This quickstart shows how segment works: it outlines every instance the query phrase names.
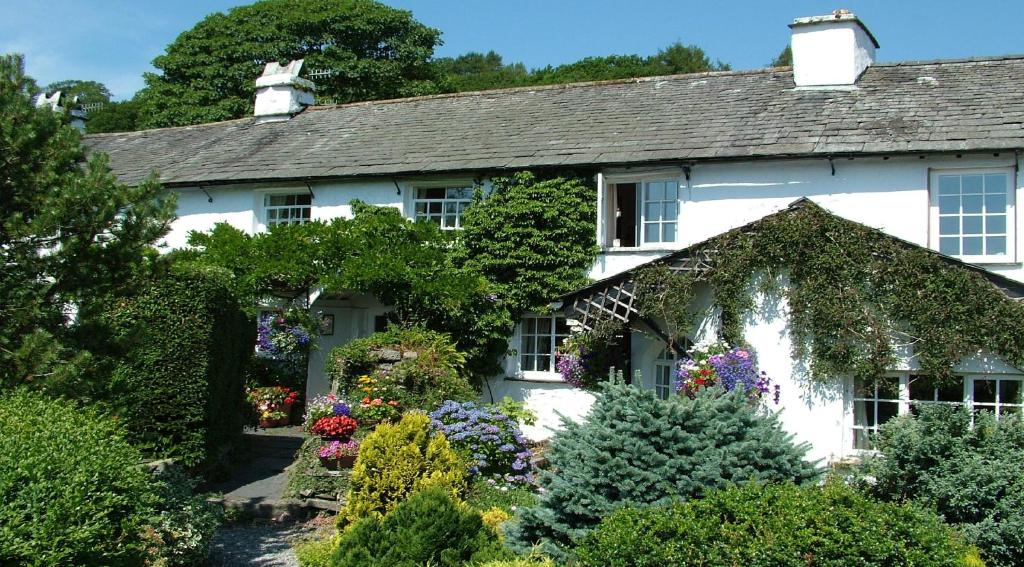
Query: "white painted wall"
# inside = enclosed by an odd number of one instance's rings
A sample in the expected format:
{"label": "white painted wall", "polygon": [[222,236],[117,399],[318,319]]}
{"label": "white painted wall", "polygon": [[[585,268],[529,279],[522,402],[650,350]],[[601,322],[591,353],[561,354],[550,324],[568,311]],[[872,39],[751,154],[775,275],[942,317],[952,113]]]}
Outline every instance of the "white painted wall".
{"label": "white painted wall", "polygon": [[332,335],[322,335],[318,337],[317,346],[310,354],[308,364],[307,387],[306,393],[307,399],[331,392],[332,384],[326,372],[326,366],[331,350],[344,345],[354,339],[368,336],[374,332],[374,317],[384,314],[387,310],[376,298],[366,295],[357,295],[347,299],[336,299],[318,300],[313,303],[311,312],[334,316],[334,329]]}
{"label": "white painted wall", "polygon": [[[916,157],[836,159],[834,176],[827,160],[819,159],[693,165],[688,183],[681,169],[665,175],[675,175],[682,188],[679,205],[678,238],[673,249],[686,247],[784,208],[798,198],[807,197],[839,216],[877,228],[895,236],[923,246],[929,246],[929,174],[931,170],[1013,167],[1015,158],[1011,152],[999,156],[929,157],[923,160]],[[666,253],[668,246],[662,245],[652,250],[606,250],[597,260],[590,274],[593,279],[605,278]],[[1020,208],[1014,207],[1011,217],[1016,229],[1016,258],[1009,264],[985,264],[987,269],[1023,282]],[[1024,197],[1024,182],[1018,174],[1015,184],[1016,203]]]}
{"label": "white painted wall", "polygon": [[489,380],[480,396],[483,403],[500,402],[506,395],[514,400],[524,402],[526,407],[536,412],[539,418],[535,425],[522,427],[523,433],[528,439],[537,441],[547,439],[556,431],[561,429],[561,416],[580,422],[589,411],[595,399],[593,394],[573,387],[555,377],[549,380],[525,380],[500,376]]}

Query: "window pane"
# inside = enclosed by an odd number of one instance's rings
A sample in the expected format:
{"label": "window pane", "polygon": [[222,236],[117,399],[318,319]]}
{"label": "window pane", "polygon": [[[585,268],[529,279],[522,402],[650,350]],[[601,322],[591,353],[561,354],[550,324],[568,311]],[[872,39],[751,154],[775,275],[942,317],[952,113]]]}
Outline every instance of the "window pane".
{"label": "window pane", "polygon": [[561,317],[557,317],[555,323],[556,321],[556,326],[555,331],[557,336],[567,336],[571,333],[568,324],[567,319]]}
{"label": "window pane", "polygon": [[1006,219],[1005,215],[987,215],[985,219],[985,234],[1004,234],[1006,231]]}
{"label": "window pane", "polygon": [[275,220],[278,218],[278,210],[276,209],[271,209],[267,210],[267,217],[268,221]]}
{"label": "window pane", "polygon": [[899,402],[877,402],[878,414],[878,426],[898,416],[899,411]]}
{"label": "window pane", "polygon": [[960,212],[960,196],[939,196],[939,212],[942,214],[956,214]]}
{"label": "window pane", "polygon": [[442,208],[443,204],[439,202],[429,202],[428,205],[428,210],[431,215],[440,215],[442,212]]}
{"label": "window pane", "polygon": [[656,221],[661,220],[661,216],[662,208],[661,203],[647,203],[645,206],[645,221]]}
{"label": "window pane", "polygon": [[1004,213],[1006,210],[1006,194],[988,194],[984,196],[985,211],[991,213]]}
{"label": "window pane", "polygon": [[982,213],[983,195],[964,195],[962,198],[962,212],[968,214]]}
{"label": "window pane", "polygon": [[868,450],[873,448],[870,437],[870,432],[866,430],[856,429],[854,432],[854,449]]}
{"label": "window pane", "polygon": [[300,205],[311,205],[312,195],[305,193],[307,194],[298,195],[296,199],[296,203]]}
{"label": "window pane", "polygon": [[678,199],[678,182],[666,182],[666,192],[665,199],[668,200],[674,201]]}
{"label": "window pane", "polygon": [[875,402],[869,401],[854,401],[854,424],[858,426],[873,426],[874,422]]}
{"label": "window pane", "polygon": [[537,318],[537,330],[538,334],[550,334],[552,329],[551,325],[552,321],[550,317]]}
{"label": "window pane", "polygon": [[993,255],[1006,254],[1006,237],[1002,236],[996,237],[986,237],[986,255]]}
{"label": "window pane", "polygon": [[644,230],[644,241],[649,243],[653,243],[660,242],[660,237],[659,231],[660,225],[656,223],[645,223]]}
{"label": "window pane", "polygon": [[940,235],[958,235],[960,227],[958,217],[954,216],[944,216],[939,218],[939,229]]}
{"label": "window pane", "polygon": [[678,215],[677,210],[677,203],[673,202],[669,202],[664,205],[664,220],[676,221]]}
{"label": "window pane", "polygon": [[444,199],[446,190],[442,187],[437,188],[419,188],[417,191],[417,197],[421,199]]}
{"label": "window pane", "polygon": [[528,335],[522,337],[521,344],[521,353],[526,354],[536,354],[536,337]]}
{"label": "window pane", "polygon": [[979,403],[995,403],[996,399],[996,382],[993,380],[974,380],[974,402]]}
{"label": "window pane", "polygon": [[551,363],[551,355],[539,354],[537,356],[536,370],[541,371],[553,371],[554,369]]}
{"label": "window pane", "polygon": [[950,384],[943,384],[938,387],[937,398],[940,401],[955,402],[962,402],[964,398],[962,381]]}
{"label": "window pane", "polygon": [[899,379],[894,377],[885,377],[887,378],[882,378],[877,381],[878,391],[878,398],[888,400],[899,400]]}
{"label": "window pane", "polygon": [[910,381],[910,399],[921,401],[934,401],[935,397],[935,389],[934,382],[923,376],[911,376]]}
{"label": "window pane", "polygon": [[537,336],[537,353],[542,355],[545,354],[549,354],[553,352],[552,344],[552,340],[551,336]]}
{"label": "window pane", "polygon": [[664,227],[662,242],[675,242],[676,238],[676,226],[674,222],[671,222],[663,224],[663,229]]}
{"label": "window pane", "polygon": [[536,332],[537,318],[525,318],[523,321],[523,334],[535,334]]}
{"label": "window pane", "polygon": [[983,178],[981,174],[966,174],[962,176],[961,185],[961,192],[966,195],[969,194],[979,194],[983,192]]}
{"label": "window pane", "polygon": [[532,355],[525,355],[521,357],[521,366],[523,371],[532,371],[536,370],[536,356]]}
{"label": "window pane", "polygon": [[857,377],[854,381],[854,398],[873,398],[875,389],[873,384],[868,383]]}
{"label": "window pane", "polygon": [[968,238],[963,238],[962,251],[963,255],[983,255],[983,245],[981,237],[970,237]]}
{"label": "window pane", "polygon": [[457,203],[453,202],[444,202],[444,208],[445,214],[453,216],[457,214],[458,207]]}
{"label": "window pane", "polygon": [[426,203],[415,203],[415,209],[417,216],[426,215],[427,211],[427,207]]}
{"label": "window pane", "polygon": [[1021,394],[1021,382],[1017,380],[1001,380],[999,383],[999,392],[1000,402],[1006,404],[1018,404],[1022,403]]}
{"label": "window pane", "polygon": [[960,241],[958,237],[953,237],[951,238],[948,237],[944,238],[940,238],[940,253],[948,255],[955,256],[960,254]]}
{"label": "window pane", "polygon": [[660,201],[665,199],[665,184],[662,182],[653,182],[647,184],[647,201]]}
{"label": "window pane", "polygon": [[985,193],[1006,193],[1008,184],[1007,174],[1002,173],[985,174]]}
{"label": "window pane", "polygon": [[983,218],[979,215],[973,216],[964,216],[962,219],[962,234],[982,234],[982,222]]}
{"label": "window pane", "polygon": [[303,208],[302,211],[302,218],[305,220],[309,220],[311,217],[311,208]]}
{"label": "window pane", "polygon": [[960,181],[959,176],[951,175],[941,175],[939,178],[939,195],[958,195],[960,192]]}
{"label": "window pane", "polygon": [[472,189],[468,187],[460,187],[456,188],[447,188],[446,192],[447,198],[451,199],[464,200],[468,200],[472,198]]}

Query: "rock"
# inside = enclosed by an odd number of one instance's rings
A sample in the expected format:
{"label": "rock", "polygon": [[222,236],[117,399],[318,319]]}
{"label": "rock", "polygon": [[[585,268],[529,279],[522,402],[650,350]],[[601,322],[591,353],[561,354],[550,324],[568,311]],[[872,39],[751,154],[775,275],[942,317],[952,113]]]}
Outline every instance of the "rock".
{"label": "rock", "polygon": [[410,360],[418,358],[418,352],[414,351],[406,351],[402,353],[402,358],[408,360]]}
{"label": "rock", "polygon": [[382,349],[382,350],[374,352],[380,361],[391,362],[399,362],[402,358],[402,353],[396,350],[390,349]]}

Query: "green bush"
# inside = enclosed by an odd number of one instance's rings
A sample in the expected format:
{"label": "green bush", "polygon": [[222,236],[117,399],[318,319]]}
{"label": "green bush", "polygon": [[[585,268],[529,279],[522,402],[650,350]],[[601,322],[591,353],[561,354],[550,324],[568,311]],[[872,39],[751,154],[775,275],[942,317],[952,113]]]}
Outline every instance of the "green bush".
{"label": "green bush", "polygon": [[537,505],[537,495],[531,488],[518,485],[500,485],[491,479],[478,479],[471,484],[465,501],[473,507],[482,512],[495,508],[498,508],[513,515],[519,509]]}
{"label": "green bush", "polygon": [[864,470],[875,481],[867,486],[871,493],[881,498],[895,501],[916,500],[933,507],[951,524],[957,527],[979,548],[987,564],[995,566],[1024,565],[1024,424],[1014,416],[997,422],[990,413],[981,412],[971,427],[971,414],[964,410],[941,405],[919,407],[919,417],[907,416],[885,424],[877,441],[880,456],[867,462]]}
{"label": "green bush", "polygon": [[510,554],[501,550],[500,543],[484,525],[479,513],[453,499],[450,491],[440,487],[433,487],[415,493],[383,517],[372,516],[359,520],[341,535],[332,563],[335,567],[417,567],[427,565],[458,567],[467,563],[506,557]]}
{"label": "green bush", "polygon": [[439,487],[448,491],[456,499],[465,492],[467,464],[462,456],[452,449],[444,435],[430,432],[430,419],[423,413],[411,412],[404,415],[398,424],[381,424],[363,440],[353,470],[345,508],[339,516],[339,524],[346,525],[368,516],[379,517],[390,511],[413,492],[427,487]]}
{"label": "green bush", "polygon": [[287,475],[287,482],[284,492],[285,497],[300,498],[310,493],[331,498],[336,498],[348,491],[351,469],[344,469],[335,474],[330,474],[321,462],[317,454],[318,450],[325,442],[318,437],[312,437],[305,440],[297,454],[294,463],[286,469]]}
{"label": "green bush", "polygon": [[[475,399],[478,395],[463,374],[465,359],[448,335],[428,330],[421,327],[402,327],[391,325],[387,331],[356,340],[333,350],[328,358],[327,371],[340,390],[356,400],[360,398],[357,381],[359,376],[377,373],[378,378],[401,388],[402,395],[400,400],[404,407],[428,411],[437,407],[442,401],[449,399],[462,401]],[[378,361],[372,353],[383,350],[391,350],[399,352],[416,352],[415,358],[404,358],[396,363],[385,373],[377,372],[376,365]]]}
{"label": "green bush", "polygon": [[0,397],[0,565],[47,565],[104,566],[137,564],[142,554],[141,533],[154,497],[147,474],[140,466],[141,454],[124,440],[122,430],[113,419],[61,400],[50,400],[35,394],[16,391]]}
{"label": "green bush", "polygon": [[705,566],[740,565],[747,567],[804,567],[808,565],[866,565],[965,566],[971,551],[964,539],[933,513],[912,505],[900,505],[875,501],[837,480],[820,487],[797,487],[789,484],[733,486],[687,502],[647,508],[623,508],[613,513],[582,541],[576,552],[583,566],[648,567],[671,565]]}
{"label": "green bush", "polygon": [[743,392],[724,393],[716,389],[701,392],[694,401],[682,395],[659,401],[652,391],[620,383],[608,383],[600,393],[585,421],[578,424],[565,419],[563,429],[554,435],[548,455],[551,468],[540,475],[540,483],[544,490],[536,507],[524,509],[508,527],[509,542],[523,552],[538,542],[546,552],[559,555],[618,507],[664,504],[674,499],[700,497],[713,489],[745,481],[809,481],[818,477],[817,468],[803,460],[807,447],[794,445],[791,435],[784,432],[774,414],[751,407]]}
{"label": "green bush", "polygon": [[178,466],[170,466],[153,477],[157,500],[147,520],[148,526],[142,531],[146,543],[148,564],[164,567],[188,567],[204,564],[208,556],[213,536],[220,523],[222,514],[218,506],[207,501],[205,495],[193,493],[197,483]]}
{"label": "green bush", "polygon": [[336,548],[333,538],[326,538],[302,542],[294,546],[297,559],[299,563],[300,567],[330,567],[333,554]]}
{"label": "green bush", "polygon": [[242,432],[244,405],[244,368],[252,353],[256,325],[242,311],[231,289],[230,277],[221,270],[178,269],[153,284],[144,292],[115,306],[109,316],[117,339],[124,347],[112,378],[112,404],[127,426],[131,441],[150,455],[172,458],[188,466],[201,465],[217,457],[217,451],[231,445]]}

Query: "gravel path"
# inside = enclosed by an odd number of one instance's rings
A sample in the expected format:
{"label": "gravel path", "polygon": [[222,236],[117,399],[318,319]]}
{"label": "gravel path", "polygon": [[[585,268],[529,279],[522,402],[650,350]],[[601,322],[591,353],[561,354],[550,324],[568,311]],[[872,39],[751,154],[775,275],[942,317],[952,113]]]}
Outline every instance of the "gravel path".
{"label": "gravel path", "polygon": [[311,535],[316,531],[316,527],[309,524],[299,523],[284,524],[270,523],[255,523],[250,525],[230,526],[221,529],[214,537],[211,550],[211,565],[215,567],[298,567],[298,562],[292,547],[293,542]]}

